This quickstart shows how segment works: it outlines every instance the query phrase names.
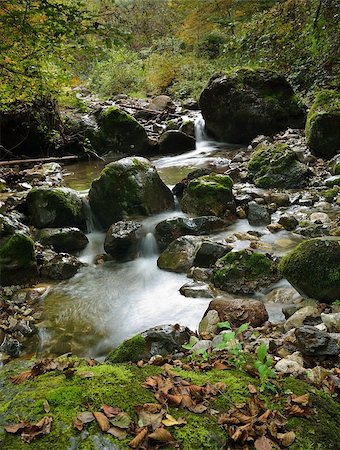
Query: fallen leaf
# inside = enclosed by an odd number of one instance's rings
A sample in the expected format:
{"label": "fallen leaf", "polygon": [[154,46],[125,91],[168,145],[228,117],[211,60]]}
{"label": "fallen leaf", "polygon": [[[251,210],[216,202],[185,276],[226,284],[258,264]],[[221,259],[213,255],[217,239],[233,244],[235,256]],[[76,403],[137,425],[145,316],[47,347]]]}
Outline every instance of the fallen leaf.
{"label": "fallen leaf", "polygon": [[295,440],[296,436],[294,432],[290,431],[292,432],[280,433],[277,434],[277,439],[280,440],[281,444],[285,447],[290,447],[288,446],[292,445]]}
{"label": "fallen leaf", "polygon": [[272,441],[265,436],[261,436],[261,437],[255,440],[254,446],[256,450],[272,450],[273,446],[273,445]]}
{"label": "fallen leaf", "polygon": [[249,384],[248,387],[249,391],[251,394],[255,394],[257,393],[257,389],[256,388],[253,384]]}
{"label": "fallen leaf", "polygon": [[84,423],[80,420],[77,418],[76,417],[73,421],[73,425],[78,431],[82,431],[84,427]]}
{"label": "fallen leaf", "polygon": [[117,438],[118,440],[122,440],[126,438],[127,434],[127,432],[119,428],[115,427],[111,427],[107,432],[109,434]]}
{"label": "fallen leaf", "polygon": [[157,430],[150,434],[149,435],[148,437],[153,440],[164,443],[174,442],[174,439],[170,432],[163,428],[158,428]]}
{"label": "fallen leaf", "polygon": [[92,367],[98,364],[98,363],[95,359],[91,358],[87,360],[87,364],[91,367]]}
{"label": "fallen leaf", "polygon": [[47,413],[51,412],[50,411],[50,406],[47,400],[45,398],[43,405],[44,411]]}
{"label": "fallen leaf", "polygon": [[77,419],[81,421],[85,424],[85,423],[89,423],[96,419],[95,418],[92,412],[88,411],[84,411],[86,412],[82,412],[77,415]]}
{"label": "fallen leaf", "polygon": [[191,411],[195,413],[200,414],[206,411],[207,409],[207,407],[202,404],[197,404],[199,405],[195,405],[189,408],[187,408]]}
{"label": "fallen leaf", "polygon": [[93,414],[101,430],[105,432],[109,430],[110,426],[109,420],[108,419],[103,413],[99,412],[94,412]]}
{"label": "fallen leaf", "polygon": [[110,421],[112,425],[116,427],[125,429],[129,428],[131,421],[131,419],[127,413],[123,412],[120,412],[115,418]]}
{"label": "fallen leaf", "polygon": [[168,394],[167,399],[168,397],[169,402],[177,406],[181,405],[182,399],[182,395],[174,395]]}
{"label": "fallen leaf", "polygon": [[148,434],[148,430],[147,428],[143,428],[136,436],[132,441],[130,441],[128,445],[130,446],[130,447],[135,449],[139,447],[144,440],[147,434]]}
{"label": "fallen leaf", "polygon": [[293,402],[299,404],[303,406],[307,406],[309,402],[310,394],[308,393],[305,394],[300,396],[297,396],[293,394],[291,399],[292,401]]}
{"label": "fallen leaf", "polygon": [[82,378],[90,378],[94,377],[95,374],[93,372],[89,371],[84,371],[82,372],[78,372],[77,375]]}
{"label": "fallen leaf", "polygon": [[181,417],[177,419],[176,419],[172,416],[170,414],[166,414],[166,419],[163,419],[162,422],[165,426],[169,427],[178,425],[178,426],[187,424],[187,421],[185,420],[186,419]]}
{"label": "fallen leaf", "polygon": [[20,384],[26,381],[32,377],[32,373],[30,369],[29,371],[22,372],[21,374],[14,376],[10,377],[11,382],[15,384]]}
{"label": "fallen leaf", "polygon": [[12,433],[14,434],[26,427],[30,425],[28,422],[19,422],[21,423],[14,424],[10,424],[4,427],[5,429],[8,433]]}
{"label": "fallen leaf", "polygon": [[105,404],[101,406],[101,408],[106,416],[109,418],[115,417],[117,415],[121,412],[122,412],[120,408],[111,407],[111,406]]}
{"label": "fallen leaf", "polygon": [[52,417],[47,417],[42,418],[40,421],[35,424],[31,425],[29,425],[23,429],[23,432],[21,433],[21,437],[24,442],[29,443],[37,437],[44,435],[49,434],[51,430],[51,424],[53,420]]}
{"label": "fallen leaf", "polygon": [[224,370],[228,369],[228,366],[220,361],[215,361],[212,365],[213,368],[217,370]]}
{"label": "fallen leaf", "polygon": [[142,405],[136,405],[134,409],[137,413],[139,418],[138,423],[139,427],[151,426],[153,431],[157,429],[161,424],[163,416],[165,412],[160,404],[149,404]]}

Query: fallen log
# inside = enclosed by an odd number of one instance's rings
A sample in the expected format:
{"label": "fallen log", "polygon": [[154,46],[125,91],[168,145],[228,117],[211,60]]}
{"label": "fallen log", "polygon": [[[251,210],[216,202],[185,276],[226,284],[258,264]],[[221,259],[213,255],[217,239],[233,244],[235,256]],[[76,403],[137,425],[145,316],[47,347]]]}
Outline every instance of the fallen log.
{"label": "fallen log", "polygon": [[144,111],[144,112],[156,115],[166,115],[172,117],[177,117],[175,118],[181,117],[181,114],[176,113],[172,113],[166,110],[156,110],[150,109],[143,107],[135,105],[131,105],[120,103],[122,104],[118,104],[119,107],[127,109],[132,109],[140,111]]}
{"label": "fallen log", "polygon": [[5,166],[19,165],[30,164],[40,163],[57,162],[65,162],[78,160],[80,159],[79,157],[74,155],[69,155],[71,156],[55,157],[38,158],[28,159],[10,160],[4,161],[0,161],[0,167]]}

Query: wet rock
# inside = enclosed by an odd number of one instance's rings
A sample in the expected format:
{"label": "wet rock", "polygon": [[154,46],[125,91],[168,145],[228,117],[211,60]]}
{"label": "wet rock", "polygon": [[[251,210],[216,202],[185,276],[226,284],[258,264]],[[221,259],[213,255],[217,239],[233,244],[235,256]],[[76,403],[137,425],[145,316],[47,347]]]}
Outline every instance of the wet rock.
{"label": "wet rock", "polygon": [[228,292],[237,293],[253,293],[266,286],[280,279],[277,269],[277,263],[269,256],[249,250],[240,250],[242,251],[231,252],[216,262],[216,268],[214,269],[213,280],[215,286]]}
{"label": "wet rock", "polygon": [[191,349],[191,353],[197,354],[201,354],[208,351],[212,346],[212,344],[211,340],[199,340]]}
{"label": "wet rock", "polygon": [[182,272],[186,273],[193,265],[196,254],[201,242],[201,238],[196,237],[192,236],[183,236],[170,243],[170,244],[160,255],[157,261],[158,267],[166,270],[180,273]]}
{"label": "wet rock", "polygon": [[11,336],[6,334],[4,339],[1,345],[0,346],[0,352],[9,355],[13,357],[18,357],[20,354],[22,350],[22,344],[16,339]]}
{"label": "wet rock", "polygon": [[83,210],[83,203],[76,191],[66,188],[34,188],[28,193],[26,201],[28,211],[32,224],[37,228],[41,228],[52,227],[50,228],[73,226],[85,229],[86,225]]}
{"label": "wet rock", "polygon": [[328,187],[340,186],[340,175],[335,175],[330,177],[325,180],[325,185]]}
{"label": "wet rock", "polygon": [[209,285],[206,284],[202,282],[192,281],[194,282],[189,282],[183,285],[179,290],[182,295],[186,297],[199,298],[213,298],[214,296],[212,290]]}
{"label": "wet rock", "polygon": [[284,228],[284,227],[278,223],[269,223],[271,224],[267,225],[267,229],[272,233],[277,233],[285,229]]}
{"label": "wet rock", "polygon": [[211,168],[198,168],[189,173],[186,178],[182,179],[180,182],[176,183],[176,184],[172,190],[173,194],[180,198],[181,198],[186,188],[190,181],[200,177],[203,176],[211,174],[214,170]]}
{"label": "wet rock", "polygon": [[285,332],[294,328],[298,328],[305,324],[308,325],[315,325],[321,322],[320,314],[323,309],[316,306],[305,306],[297,311],[292,315],[289,318],[284,325]]}
{"label": "wet rock", "polygon": [[322,322],[326,325],[328,332],[333,333],[340,333],[340,312],[336,313],[328,314],[321,314],[321,318]]}
{"label": "wet rock", "polygon": [[188,119],[188,120],[183,121],[179,129],[179,131],[194,138],[195,138],[195,124],[193,120]]}
{"label": "wet rock", "polygon": [[181,202],[181,207],[183,211],[197,216],[212,215],[220,217],[225,217],[236,211],[236,207],[233,196],[232,189],[233,183],[231,178],[226,175],[212,173],[209,175],[203,176],[190,181],[184,192]]}
{"label": "wet rock", "polygon": [[35,235],[35,239],[39,241],[43,245],[47,246],[51,246],[57,252],[69,252],[81,250],[85,248],[89,242],[87,237],[82,231],[77,228],[73,227],[69,227],[65,228],[47,228],[38,230]]}
{"label": "wet rock", "polygon": [[108,355],[106,360],[113,363],[125,362],[129,361],[136,362],[142,359],[149,359],[153,356],[158,355],[166,355],[181,350],[183,344],[189,341],[191,333],[188,328],[175,324],[177,325],[163,325],[151,328],[140,334],[130,339],[125,341]]}
{"label": "wet rock", "polygon": [[64,253],[56,253],[50,250],[46,250],[43,255],[43,264],[40,270],[40,273],[43,278],[57,280],[65,280],[73,277],[84,264],[75,257],[71,255]]}
{"label": "wet rock", "polygon": [[142,226],[140,223],[132,221],[119,221],[119,222],[112,224],[106,234],[104,245],[104,250],[116,259],[122,261],[128,261],[136,258],[138,254],[138,245],[142,235]]}
{"label": "wet rock", "polygon": [[163,133],[160,138],[158,143],[159,145],[160,153],[165,154],[176,154],[181,153],[195,149],[196,142],[194,138],[183,132],[175,130],[171,130]]}
{"label": "wet rock", "polygon": [[99,178],[93,181],[89,194],[90,205],[92,210],[103,227],[107,228],[113,223],[120,220],[139,215],[144,216],[148,216],[174,207],[174,202],[172,193],[162,181],[159,176],[154,166],[146,159],[138,157],[132,157],[130,158],[124,158],[118,161],[108,164],[103,170]]}
{"label": "wet rock", "polygon": [[14,211],[12,211],[5,214],[0,214],[0,239],[5,236],[11,235],[17,232],[21,232],[29,236],[29,228],[21,222],[25,219],[23,215]]}
{"label": "wet rock", "polygon": [[288,194],[276,192],[270,192],[270,191],[264,195],[264,198],[267,204],[275,203],[278,207],[280,207],[289,206],[291,202]]}
{"label": "wet rock", "polygon": [[287,255],[282,259],[279,265],[279,270],[295,289],[303,295],[322,301],[326,303],[330,303],[338,299],[340,290],[340,274],[339,270],[340,264],[340,238],[320,238],[305,240],[298,245]]}
{"label": "wet rock", "polygon": [[208,312],[215,309],[217,311],[220,322],[229,321],[231,325],[237,327],[244,323],[249,323],[252,327],[256,327],[260,326],[268,320],[268,314],[264,305],[261,301],[253,299],[248,299],[241,298],[237,299],[231,298],[218,298],[211,301],[208,308],[205,313],[204,318]]}
{"label": "wet rock", "polygon": [[276,143],[270,145],[260,144],[252,155],[248,165],[249,173],[250,177],[254,180],[255,186],[262,188],[287,188],[289,189],[301,187],[305,185],[310,172],[307,166],[298,161],[296,154],[287,144],[280,144]]}
{"label": "wet rock", "polygon": [[204,216],[195,218],[180,217],[167,219],[157,224],[155,231],[155,236],[158,245],[161,250],[166,248],[171,242],[181,236],[188,235],[195,235],[195,236],[208,234],[225,229],[229,224],[229,223],[215,216]]}
{"label": "wet rock", "polygon": [[320,212],[314,212],[316,213],[312,213],[309,217],[309,219],[312,223],[316,223],[327,224],[331,222],[331,220],[328,214]]}
{"label": "wet rock", "polygon": [[259,204],[255,202],[250,202],[248,205],[248,220],[250,225],[258,226],[261,225],[265,225],[270,224],[271,220],[271,215],[266,206]]}
{"label": "wet rock", "polygon": [[231,246],[223,244],[216,242],[208,241],[204,241],[200,246],[197,252],[193,263],[195,267],[200,267],[209,268],[213,266],[216,262],[216,261],[224,256],[232,250]]}
{"label": "wet rock", "polygon": [[145,155],[148,151],[148,137],[146,132],[142,125],[137,120],[127,113],[115,106],[110,106],[101,113],[97,118],[97,126],[93,127],[87,127],[85,135],[89,140],[95,151],[99,154],[110,152],[127,154],[132,155]]}
{"label": "wet rock", "polygon": [[0,240],[0,285],[4,286],[19,285],[36,282],[38,278],[38,272],[35,254],[34,244],[31,238],[25,234],[20,232],[17,232],[12,235],[5,237]]}
{"label": "wet rock", "polygon": [[270,302],[286,304],[295,304],[301,301],[303,299],[300,295],[295,289],[291,288],[280,287],[272,290],[267,294],[266,295],[264,299],[264,302]]}
{"label": "wet rock", "polygon": [[330,335],[326,332],[317,330],[314,326],[304,326],[295,330],[296,344],[299,349],[303,355],[319,357],[320,356],[336,356],[340,354],[340,348],[336,341],[330,337]]}
{"label": "wet rock", "polygon": [[318,93],[308,114],[306,124],[306,142],[314,154],[323,158],[330,159],[339,151],[340,133],[340,119],[339,92],[329,90],[325,90]]}
{"label": "wet rock", "polygon": [[296,128],[304,126],[305,112],[298,103],[291,87],[284,77],[274,72],[263,69],[252,70],[248,69],[240,69],[221,77],[213,77],[201,94],[199,102],[206,125],[207,132],[219,140],[232,143],[248,143],[259,134],[270,135],[289,126]]}
{"label": "wet rock", "polygon": [[207,311],[202,319],[199,324],[198,331],[200,336],[204,339],[212,339],[217,333],[219,329],[218,329],[217,325],[220,321],[219,315],[217,311],[213,309]]}
{"label": "wet rock", "polygon": [[62,169],[61,165],[55,162],[36,165],[31,168],[22,171],[23,178],[25,181],[27,183],[35,185],[44,183],[50,186],[59,186],[63,179]]}
{"label": "wet rock", "polygon": [[278,222],[281,225],[288,231],[293,231],[298,225],[298,221],[294,216],[290,215],[285,215],[281,216]]}
{"label": "wet rock", "polygon": [[196,281],[204,281],[202,282],[209,281],[211,278],[213,273],[212,269],[196,267],[194,267],[189,271],[189,275]]}

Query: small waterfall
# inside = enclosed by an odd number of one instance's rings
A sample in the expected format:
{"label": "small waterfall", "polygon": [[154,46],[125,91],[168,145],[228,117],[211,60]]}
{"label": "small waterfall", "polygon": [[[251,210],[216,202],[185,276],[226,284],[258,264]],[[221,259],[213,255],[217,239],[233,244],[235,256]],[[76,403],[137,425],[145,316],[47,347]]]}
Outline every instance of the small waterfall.
{"label": "small waterfall", "polygon": [[203,141],[207,141],[208,140],[205,129],[205,122],[202,116],[200,115],[195,121],[195,135],[196,143],[199,143]]}
{"label": "small waterfall", "polygon": [[90,205],[88,196],[87,195],[82,197],[84,216],[85,214],[86,225],[87,229],[87,233],[92,233],[97,230],[98,230],[98,227],[96,227],[95,219],[92,212]]}
{"label": "small waterfall", "polygon": [[152,257],[159,254],[159,251],[157,243],[155,237],[154,233],[150,232],[148,232],[143,238],[141,244],[141,255],[146,258],[151,257]]}

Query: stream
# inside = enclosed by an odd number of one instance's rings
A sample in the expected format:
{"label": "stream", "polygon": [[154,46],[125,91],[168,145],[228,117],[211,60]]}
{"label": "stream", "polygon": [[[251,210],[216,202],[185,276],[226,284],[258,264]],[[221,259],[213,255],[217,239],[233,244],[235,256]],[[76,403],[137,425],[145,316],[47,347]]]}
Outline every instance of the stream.
{"label": "stream", "polygon": [[[139,257],[133,261],[121,263],[111,261],[95,265],[95,256],[104,253],[103,246],[105,234],[97,230],[89,211],[88,214],[89,244],[78,256],[81,261],[88,264],[78,274],[69,280],[58,283],[50,288],[41,304],[42,318],[39,324],[39,337],[38,352],[39,356],[60,354],[71,352],[79,356],[101,358],[124,340],[153,326],[170,323],[179,323],[195,331],[211,299],[201,298],[186,298],[180,294],[179,288],[190,280],[184,275],[160,270],[157,266],[158,250],[153,231],[158,222],[170,217],[187,216],[177,207],[175,211],[171,211],[143,219],[144,238],[141,243]],[[187,153],[173,156],[161,157],[153,160],[162,179],[170,188],[195,168],[212,164],[221,168],[237,153],[239,147],[214,142],[206,139],[203,130],[204,124],[200,117],[196,123],[196,150]],[[251,227],[245,218],[238,221],[224,232],[209,237],[218,240],[227,239],[236,232],[259,231],[265,234],[261,238],[262,245],[267,245],[278,255],[284,254],[296,245],[297,241],[289,232],[285,231],[275,234],[270,233],[265,227]],[[65,182],[67,186],[86,194],[93,179],[97,177],[103,167],[102,163],[92,162],[78,164],[66,167]],[[271,321],[283,321],[280,303],[267,306]],[[236,240],[233,244],[234,250],[248,247],[250,240]],[[280,282],[277,287],[286,287],[288,282]],[[265,293],[259,293],[257,297],[262,298]]]}

